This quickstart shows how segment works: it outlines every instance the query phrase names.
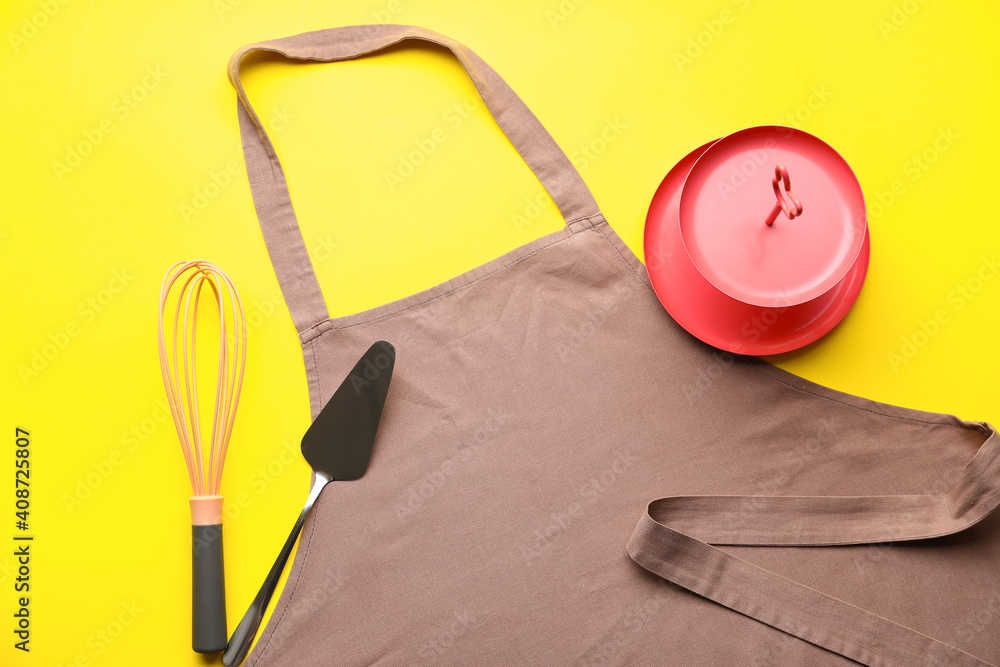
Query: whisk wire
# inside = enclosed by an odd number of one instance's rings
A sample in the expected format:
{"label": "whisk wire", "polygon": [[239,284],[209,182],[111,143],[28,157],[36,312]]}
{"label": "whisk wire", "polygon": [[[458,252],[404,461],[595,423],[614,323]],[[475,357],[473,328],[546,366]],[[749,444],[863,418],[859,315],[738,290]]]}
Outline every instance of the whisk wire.
{"label": "whisk wire", "polygon": [[[246,356],[246,324],[244,311],[239,295],[231,281],[226,277],[225,284],[230,296],[234,325],[238,323],[240,329],[238,333],[234,332],[235,347],[234,356],[239,355],[238,359],[233,359],[233,367],[228,364],[228,347],[225,348],[227,361],[225,371],[226,385],[228,394],[221,401],[224,411],[222,446],[218,453],[217,468],[220,472],[225,460],[232,431],[235,420],[236,410],[240,397],[244,376]],[[217,478],[214,494],[218,494],[221,474]]]}
{"label": "whisk wire", "polygon": [[[219,495],[222,471],[232,432],[244,374],[246,355],[246,324],[243,306],[235,286],[226,274],[214,264],[200,260],[175,263],[168,271],[161,286],[159,329],[160,362],[172,415],[195,496]],[[206,444],[202,439],[197,373],[197,346],[198,316],[203,290],[207,286],[212,293],[219,319],[219,353],[215,397],[210,438]],[[173,312],[173,342],[168,356],[163,321],[169,316],[170,294],[176,284],[180,289]]]}

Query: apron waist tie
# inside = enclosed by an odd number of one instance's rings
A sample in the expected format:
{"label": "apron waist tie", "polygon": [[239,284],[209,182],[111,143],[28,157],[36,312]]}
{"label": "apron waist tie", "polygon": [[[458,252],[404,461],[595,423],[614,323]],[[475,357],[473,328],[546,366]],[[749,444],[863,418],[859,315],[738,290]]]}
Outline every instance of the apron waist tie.
{"label": "apron waist tie", "polygon": [[661,498],[649,504],[626,547],[631,558],[645,569],[677,585],[798,638],[866,665],[946,665],[980,667],[993,665],[955,647],[900,624],[735,557],[715,546],[820,546],[878,544],[935,538],[960,532],[982,520],[1000,504],[1000,440],[995,429],[987,424],[990,436],[964,470],[956,486],[946,495],[843,497],[771,496],[682,496]]}

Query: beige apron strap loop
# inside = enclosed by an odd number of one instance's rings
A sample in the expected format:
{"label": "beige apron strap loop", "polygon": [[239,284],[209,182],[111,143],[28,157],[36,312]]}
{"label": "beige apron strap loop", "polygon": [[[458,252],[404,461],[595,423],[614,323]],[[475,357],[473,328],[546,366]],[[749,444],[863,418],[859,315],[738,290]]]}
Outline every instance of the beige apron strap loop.
{"label": "beige apron strap loop", "polygon": [[270,256],[297,329],[301,332],[329,316],[296,220],[283,171],[274,148],[259,118],[247,98],[239,77],[240,62],[244,55],[253,51],[270,51],[298,61],[335,61],[366,55],[408,39],[418,39],[436,43],[450,49],[463,64],[498,124],[556,203],[567,224],[599,214],[597,204],[576,169],[534,115],[496,72],[467,47],[438,33],[418,27],[397,25],[360,25],[318,31],[247,45],[237,51],[229,61],[228,76],[238,94],[238,116],[249,180],[258,217]]}
{"label": "beige apron strap loop", "polygon": [[809,497],[718,496],[667,497],[651,502],[628,543],[628,554],[642,567],[697,594],[809,642],[866,665],[943,665],[984,667],[992,664],[912,629],[744,561],[710,545],[791,546],[857,545],[929,539],[957,533],[977,523],[1000,506],[1000,435],[990,426],[991,435],[966,467],[958,483],[948,494],[937,496]]}

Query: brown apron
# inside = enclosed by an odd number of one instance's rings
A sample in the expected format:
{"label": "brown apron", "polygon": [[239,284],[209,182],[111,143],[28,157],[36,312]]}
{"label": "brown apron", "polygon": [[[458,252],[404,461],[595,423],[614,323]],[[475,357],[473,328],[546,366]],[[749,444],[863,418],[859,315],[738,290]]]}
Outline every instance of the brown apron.
{"label": "brown apron", "polygon": [[[370,467],[362,480],[328,486],[307,522],[287,584],[247,663],[253,667],[329,665],[843,665],[1000,665],[1000,512],[998,436],[989,424],[886,405],[819,386],[760,361],[723,353],[694,340],[667,315],[652,291],[644,266],[609,226],[581,178],[544,128],[501,78],[467,47],[431,31],[410,26],[372,25],[319,31],[243,47],[230,60],[229,76],[239,95],[239,121],[251,189],[268,251],[302,343],[314,417],[370,343],[383,337],[397,345],[397,366]],[[251,51],[272,51],[294,60],[335,61],[371,53],[410,38],[445,45],[461,60],[499,125],[559,207],[567,226],[431,289],[353,316],[330,318],[301,236],[278,158],[238,79],[240,57]]]}

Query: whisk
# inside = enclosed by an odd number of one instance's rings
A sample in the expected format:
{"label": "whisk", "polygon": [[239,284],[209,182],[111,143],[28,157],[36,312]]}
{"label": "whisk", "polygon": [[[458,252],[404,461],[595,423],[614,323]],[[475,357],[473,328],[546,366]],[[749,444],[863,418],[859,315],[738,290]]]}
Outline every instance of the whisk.
{"label": "whisk", "polygon": [[[208,653],[225,650],[227,639],[222,535],[223,499],[220,490],[222,473],[242,386],[246,355],[246,322],[238,291],[228,276],[216,265],[206,261],[196,260],[175,263],[167,272],[161,285],[158,337],[161,369],[170,407],[192,485],[193,495],[189,500],[192,520],[192,647],[195,652]],[[204,447],[199,408],[196,355],[196,342],[200,300],[205,286],[209,289],[217,307],[219,332],[218,374],[210,439]],[[172,345],[168,346],[165,334],[165,321],[169,323],[172,315]],[[175,303],[169,297],[176,284],[178,291]]]}

